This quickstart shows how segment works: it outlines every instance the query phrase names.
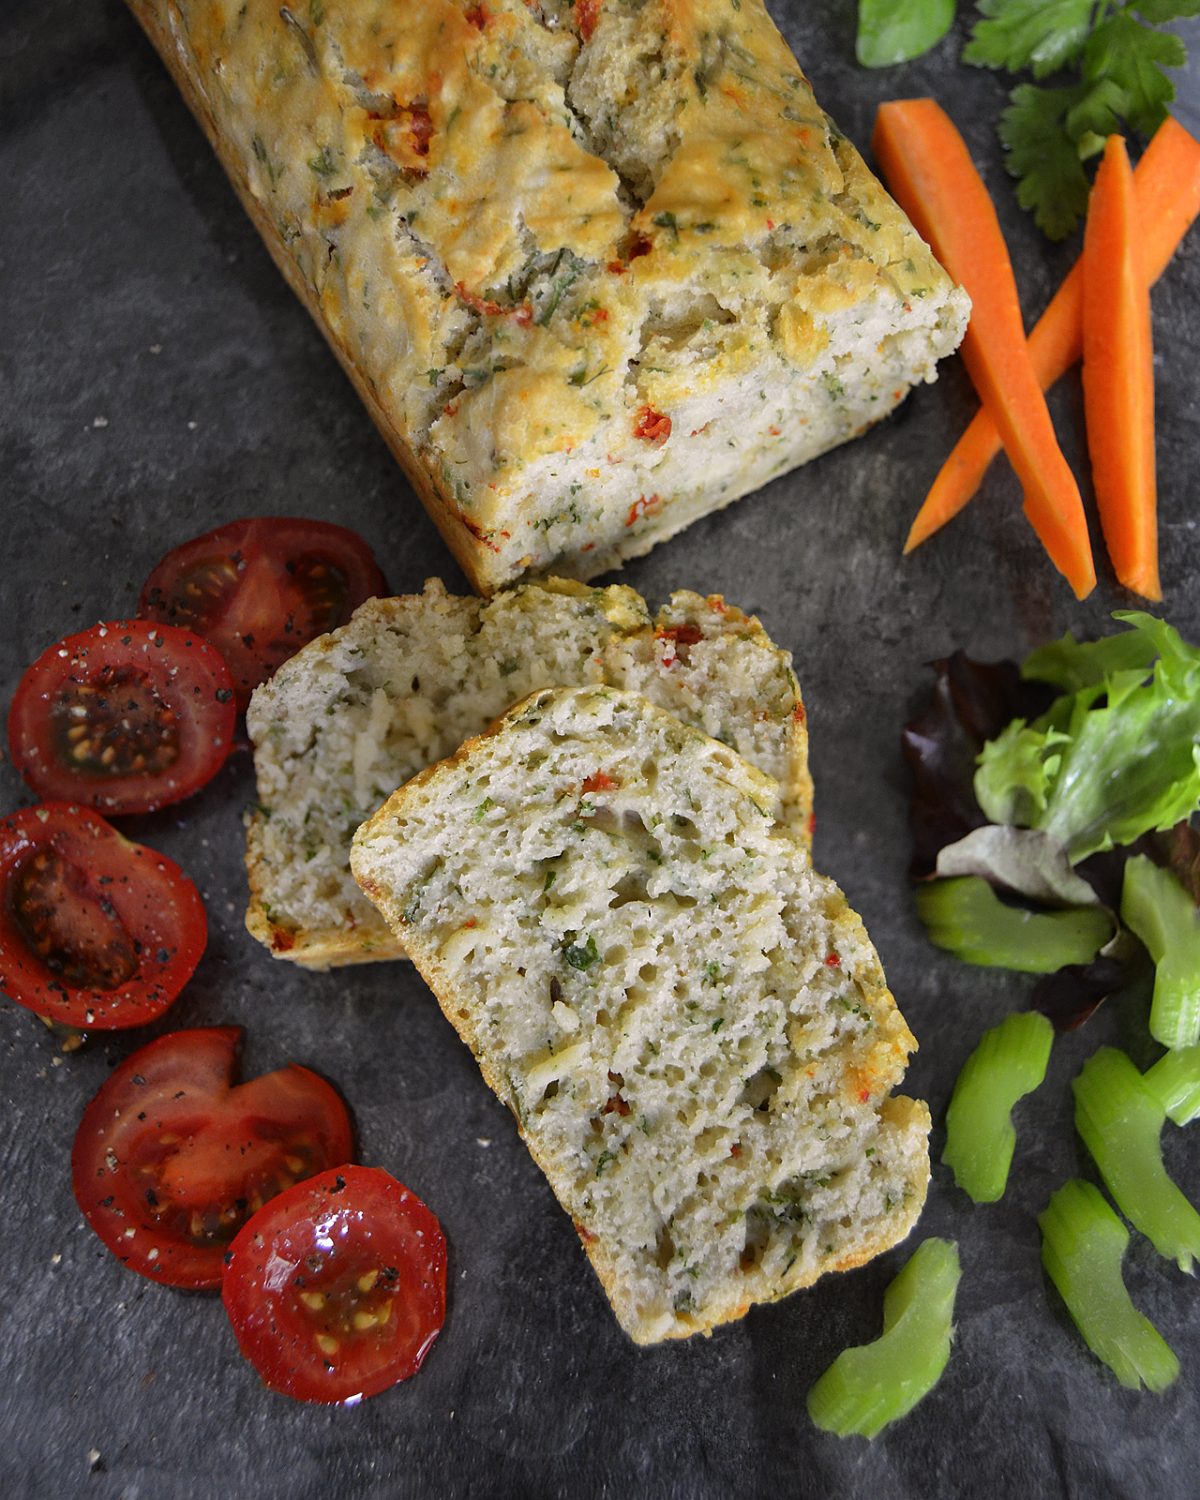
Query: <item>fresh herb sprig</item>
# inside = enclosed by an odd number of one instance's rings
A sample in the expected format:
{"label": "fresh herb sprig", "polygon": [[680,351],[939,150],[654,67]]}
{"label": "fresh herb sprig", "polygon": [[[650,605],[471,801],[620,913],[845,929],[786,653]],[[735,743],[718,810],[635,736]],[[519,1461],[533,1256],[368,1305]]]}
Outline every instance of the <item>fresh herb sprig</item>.
{"label": "fresh herb sprig", "polygon": [[[1182,39],[1165,28],[1170,22],[1200,15],[1199,0],[977,0],[979,13],[962,58],[969,64],[1033,78],[1016,84],[997,127],[1010,172],[1018,181],[1018,199],[1050,238],[1063,239],[1075,229],[1086,208],[1089,186],[1086,163],[1101,152],[1108,135],[1129,130],[1148,138],[1162,123],[1176,90],[1168,71],[1186,66],[1188,53]],[[856,54],[863,66],[884,67],[914,59],[941,40],[954,20],[955,0],[859,0]]]}
{"label": "fresh herb sprig", "polygon": [[[1000,119],[999,132],[1011,174],[1018,179],[1018,199],[1050,238],[1063,239],[1075,229],[1087,205],[1089,183],[1084,164],[1101,151],[1107,135],[1131,130],[1149,138],[1162,122],[1176,91],[1167,70],[1186,66],[1187,54],[1183,40],[1163,27],[1168,22],[1200,14],[1200,0],[1132,0],[1122,5],[1110,0],[978,0],[982,18],[976,22],[962,58],[970,64],[1017,74],[1029,72],[1037,82],[1017,84]],[[1059,73],[1069,75],[1060,85],[1043,85],[1041,81]]]}

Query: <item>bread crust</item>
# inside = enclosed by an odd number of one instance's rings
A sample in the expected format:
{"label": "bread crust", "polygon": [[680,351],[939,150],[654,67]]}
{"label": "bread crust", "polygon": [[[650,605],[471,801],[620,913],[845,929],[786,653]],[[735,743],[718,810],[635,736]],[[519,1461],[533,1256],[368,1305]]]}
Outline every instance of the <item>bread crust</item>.
{"label": "bread crust", "polygon": [[[384,16],[405,56],[370,52],[370,0],[346,0],[311,23],[262,0],[128,0],[179,86],[280,270],[314,319],[474,588],[485,595],[515,578],[556,572],[586,579],[641,554],[693,521],[873,425],[958,344],[968,306],[847,141],[819,113],[809,87],[758,0],[731,9],[712,0],[650,0],[634,14],[605,5],[586,37],[573,7],[551,0],[538,7],[404,0]],[[628,152],[654,155],[654,132],[634,142],[605,138],[606,89],[623,79],[633,119],[675,107],[682,89],[693,109],[661,124],[676,148],[639,168]],[[751,56],[762,86],[708,87],[731,67]],[[480,145],[473,156],[446,144],[462,111]],[[401,187],[367,208],[384,161]],[[378,210],[406,243],[403,255],[363,215]],[[813,266],[805,244],[841,240],[841,253]],[[735,138],[755,157],[747,172],[723,165]],[[276,164],[255,128],[279,133],[286,159]],[[640,206],[627,209],[623,197],[644,167]],[[267,82],[282,47],[291,82]],[[318,145],[314,111],[339,143]],[[306,200],[296,180],[326,183]],[[486,174],[501,173],[490,199]]]}
{"label": "bread crust", "polygon": [[[379,432],[474,589],[483,595],[492,591],[489,581],[480,573],[481,549],[464,519],[449,510],[433,480],[381,402],[373,382],[357,362],[346,340],[338,335],[324,315],[317,294],[279,238],[271,219],[251,190],[240,154],[231,140],[220,131],[194,75],[188,69],[167,24],[167,8],[158,0],[127,0],[134,15],[164,63],[201,128],[277,268],[309,314],[368,411]],[[322,942],[313,943],[310,965],[323,968]]]}

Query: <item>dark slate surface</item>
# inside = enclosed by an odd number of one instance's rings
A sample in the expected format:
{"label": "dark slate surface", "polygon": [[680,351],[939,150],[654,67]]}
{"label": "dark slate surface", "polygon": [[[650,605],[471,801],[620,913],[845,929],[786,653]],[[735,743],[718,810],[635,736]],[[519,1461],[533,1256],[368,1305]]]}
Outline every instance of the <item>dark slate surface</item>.
{"label": "dark slate surface", "polygon": [[[872,1444],[824,1438],[806,1421],[804,1393],[840,1347],[872,1338],[900,1252],[691,1343],[638,1352],[617,1330],[565,1217],[419,980],[398,964],[311,977],[274,962],[243,933],[239,814],[253,793],[245,756],[191,803],[136,823],[133,832],[180,860],[200,882],[211,918],[210,948],[169,1024],[243,1023],[249,1072],[301,1059],[337,1079],[355,1110],[363,1159],[391,1168],[439,1212],[451,1245],[451,1312],[420,1378],[352,1411],[304,1408],[265,1391],[238,1355],[218,1301],[149,1286],[112,1261],[80,1219],[69,1186],[69,1145],[84,1102],[145,1033],[100,1040],[70,1058],[26,1011],[0,1004],[4,1248],[0,1321],[0,1493],[156,1500],[195,1495],[690,1496],[792,1495],[1170,1497],[1196,1494],[1200,1448],[1200,1332],[1193,1285],[1135,1238],[1125,1269],[1135,1299],[1179,1350],[1184,1376],[1165,1398],[1128,1394],[1088,1355],[1040,1273],[1035,1214],[1065,1176],[1089,1169],[1071,1126],[1068,1080],[1100,1040],[1121,1040],[1146,1061],[1143,996],[1056,1045],[1047,1085],[1022,1111],[1018,1169],[1004,1205],[974,1209],[937,1167],[921,1231],[957,1237],[964,1262],[955,1352],[943,1382],[911,1418]],[[246,513],[312,513],[359,528],[401,592],[439,571],[453,587],[463,582],[316,332],[279,278],[162,68],[118,0],[8,0],[0,14],[0,279],[4,285],[0,694],[6,703],[25,664],[62,632],[133,609],[139,583],[164,551],[192,534]],[[896,737],[924,682],[922,663],[958,644],[984,657],[1020,653],[1052,632],[1098,630],[1110,609],[1130,603],[1107,574],[1086,605],[1075,604],[1020,516],[1018,486],[1002,464],[953,530],[904,563],[898,549],[916,503],[974,404],[955,362],[882,429],[710,519],[626,571],[627,580],[656,600],[676,586],[727,592],[794,650],[809,705],[819,813],[816,856],[862,910],[922,1048],[909,1077],[941,1119],[956,1070],[984,1027],[1027,999],[1027,981],[959,965],[924,942],[906,888],[905,784]],[[854,66],[850,0],[774,7],[827,108],[862,143],[879,98],[933,91],[953,108],[1000,204],[1029,314],[1039,312],[1075,250],[1049,248],[1016,207],[992,134],[1001,84],[956,62],[963,31],[921,63],[880,76]],[[1192,240],[1155,293],[1165,609],[1193,639],[1200,635],[1197,538],[1191,510],[1200,423],[1200,241]],[[1082,473],[1080,390],[1072,378],[1052,402],[1069,455]],[[1169,1132],[1167,1164],[1200,1199],[1200,1152],[1185,1132]],[[0,763],[0,804],[31,800],[9,765]]]}

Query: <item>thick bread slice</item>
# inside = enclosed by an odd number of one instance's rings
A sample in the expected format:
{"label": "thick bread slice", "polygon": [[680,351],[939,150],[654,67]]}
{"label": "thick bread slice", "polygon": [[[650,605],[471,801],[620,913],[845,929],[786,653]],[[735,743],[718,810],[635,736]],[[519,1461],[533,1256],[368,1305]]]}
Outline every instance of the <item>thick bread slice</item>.
{"label": "thick bread slice", "polygon": [[539,692],[511,710],[497,727],[402,787],[356,835],[351,866],[432,987],[446,1015],[472,1049],[489,1084],[514,1113],[527,1144],[576,1227],[623,1328],[639,1343],[689,1336],[811,1283],[824,1272],[858,1265],[906,1236],[920,1212],[929,1178],[926,1106],[890,1095],[915,1044],[893,1001],[863,926],[834,884],[814,872],[805,848],[771,814],[775,785],[736,754],[631,693],[580,687]]}
{"label": "thick bread slice", "polygon": [[246,719],[255,751],[259,805],[249,818],[247,861],[251,896],[246,925],[276,955],[315,968],[397,957],[401,952],[383,920],[359,890],[348,869],[352,833],[399,785],[485,728],[513,703],[542,686],[602,683],[635,689],[729,744],[781,783],[779,812],[807,838],[812,799],[803,708],[789,653],[774,646],[759,623],[717,597],[681,591],[652,619],[642,596],[624,586],[596,589],[572,582],[527,585],[485,602],[452,596],[434,579],[422,595],[369,601],[346,627],[311,643],[255,694]]}
{"label": "thick bread slice", "polygon": [[883,418],[963,337],[970,305],[821,107],[761,0],[487,0],[358,0],[281,6],[277,0],[128,0],[207,133],[274,258],[322,331],[475,587],[486,593],[531,573],[594,577]]}

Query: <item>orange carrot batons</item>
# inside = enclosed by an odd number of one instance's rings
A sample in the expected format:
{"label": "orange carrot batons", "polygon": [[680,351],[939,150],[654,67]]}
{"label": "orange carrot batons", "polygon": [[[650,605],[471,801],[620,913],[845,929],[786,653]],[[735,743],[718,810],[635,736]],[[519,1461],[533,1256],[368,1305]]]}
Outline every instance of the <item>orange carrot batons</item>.
{"label": "orange carrot batons", "polygon": [[[1164,272],[1180,242],[1200,212],[1200,143],[1172,117],[1168,117],[1156,132],[1134,171],[1135,198],[1146,274],[1152,283]],[[999,433],[985,408],[972,420],[942,468],[912,526],[905,547],[906,554],[953,518],[977,492],[987,468],[1002,446]],[[1039,381],[1046,391],[1082,356],[1082,265],[1077,261],[1029,335],[1028,347]]]}
{"label": "orange carrot batons", "polygon": [[931,98],[884,103],[878,111],[873,142],[875,153],[891,191],[952,276],[964,286],[972,298],[973,313],[961,351],[973,382],[998,429],[1025,490],[1025,511],[1052,560],[1081,599],[1094,588],[1095,574],[1082,503],[1077,485],[1056,440],[1047,405],[1028,351],[1013,272],[995,209],[960,134],[944,111]]}
{"label": "orange carrot batons", "polygon": [[1138,239],[1141,229],[1135,201],[1132,172],[1123,138],[1109,136],[1089,200],[1083,251],[1083,389],[1088,438],[1097,503],[1107,547],[1120,583],[1149,599],[1160,600],[1157,537],[1153,363],[1149,283],[1142,269]]}

